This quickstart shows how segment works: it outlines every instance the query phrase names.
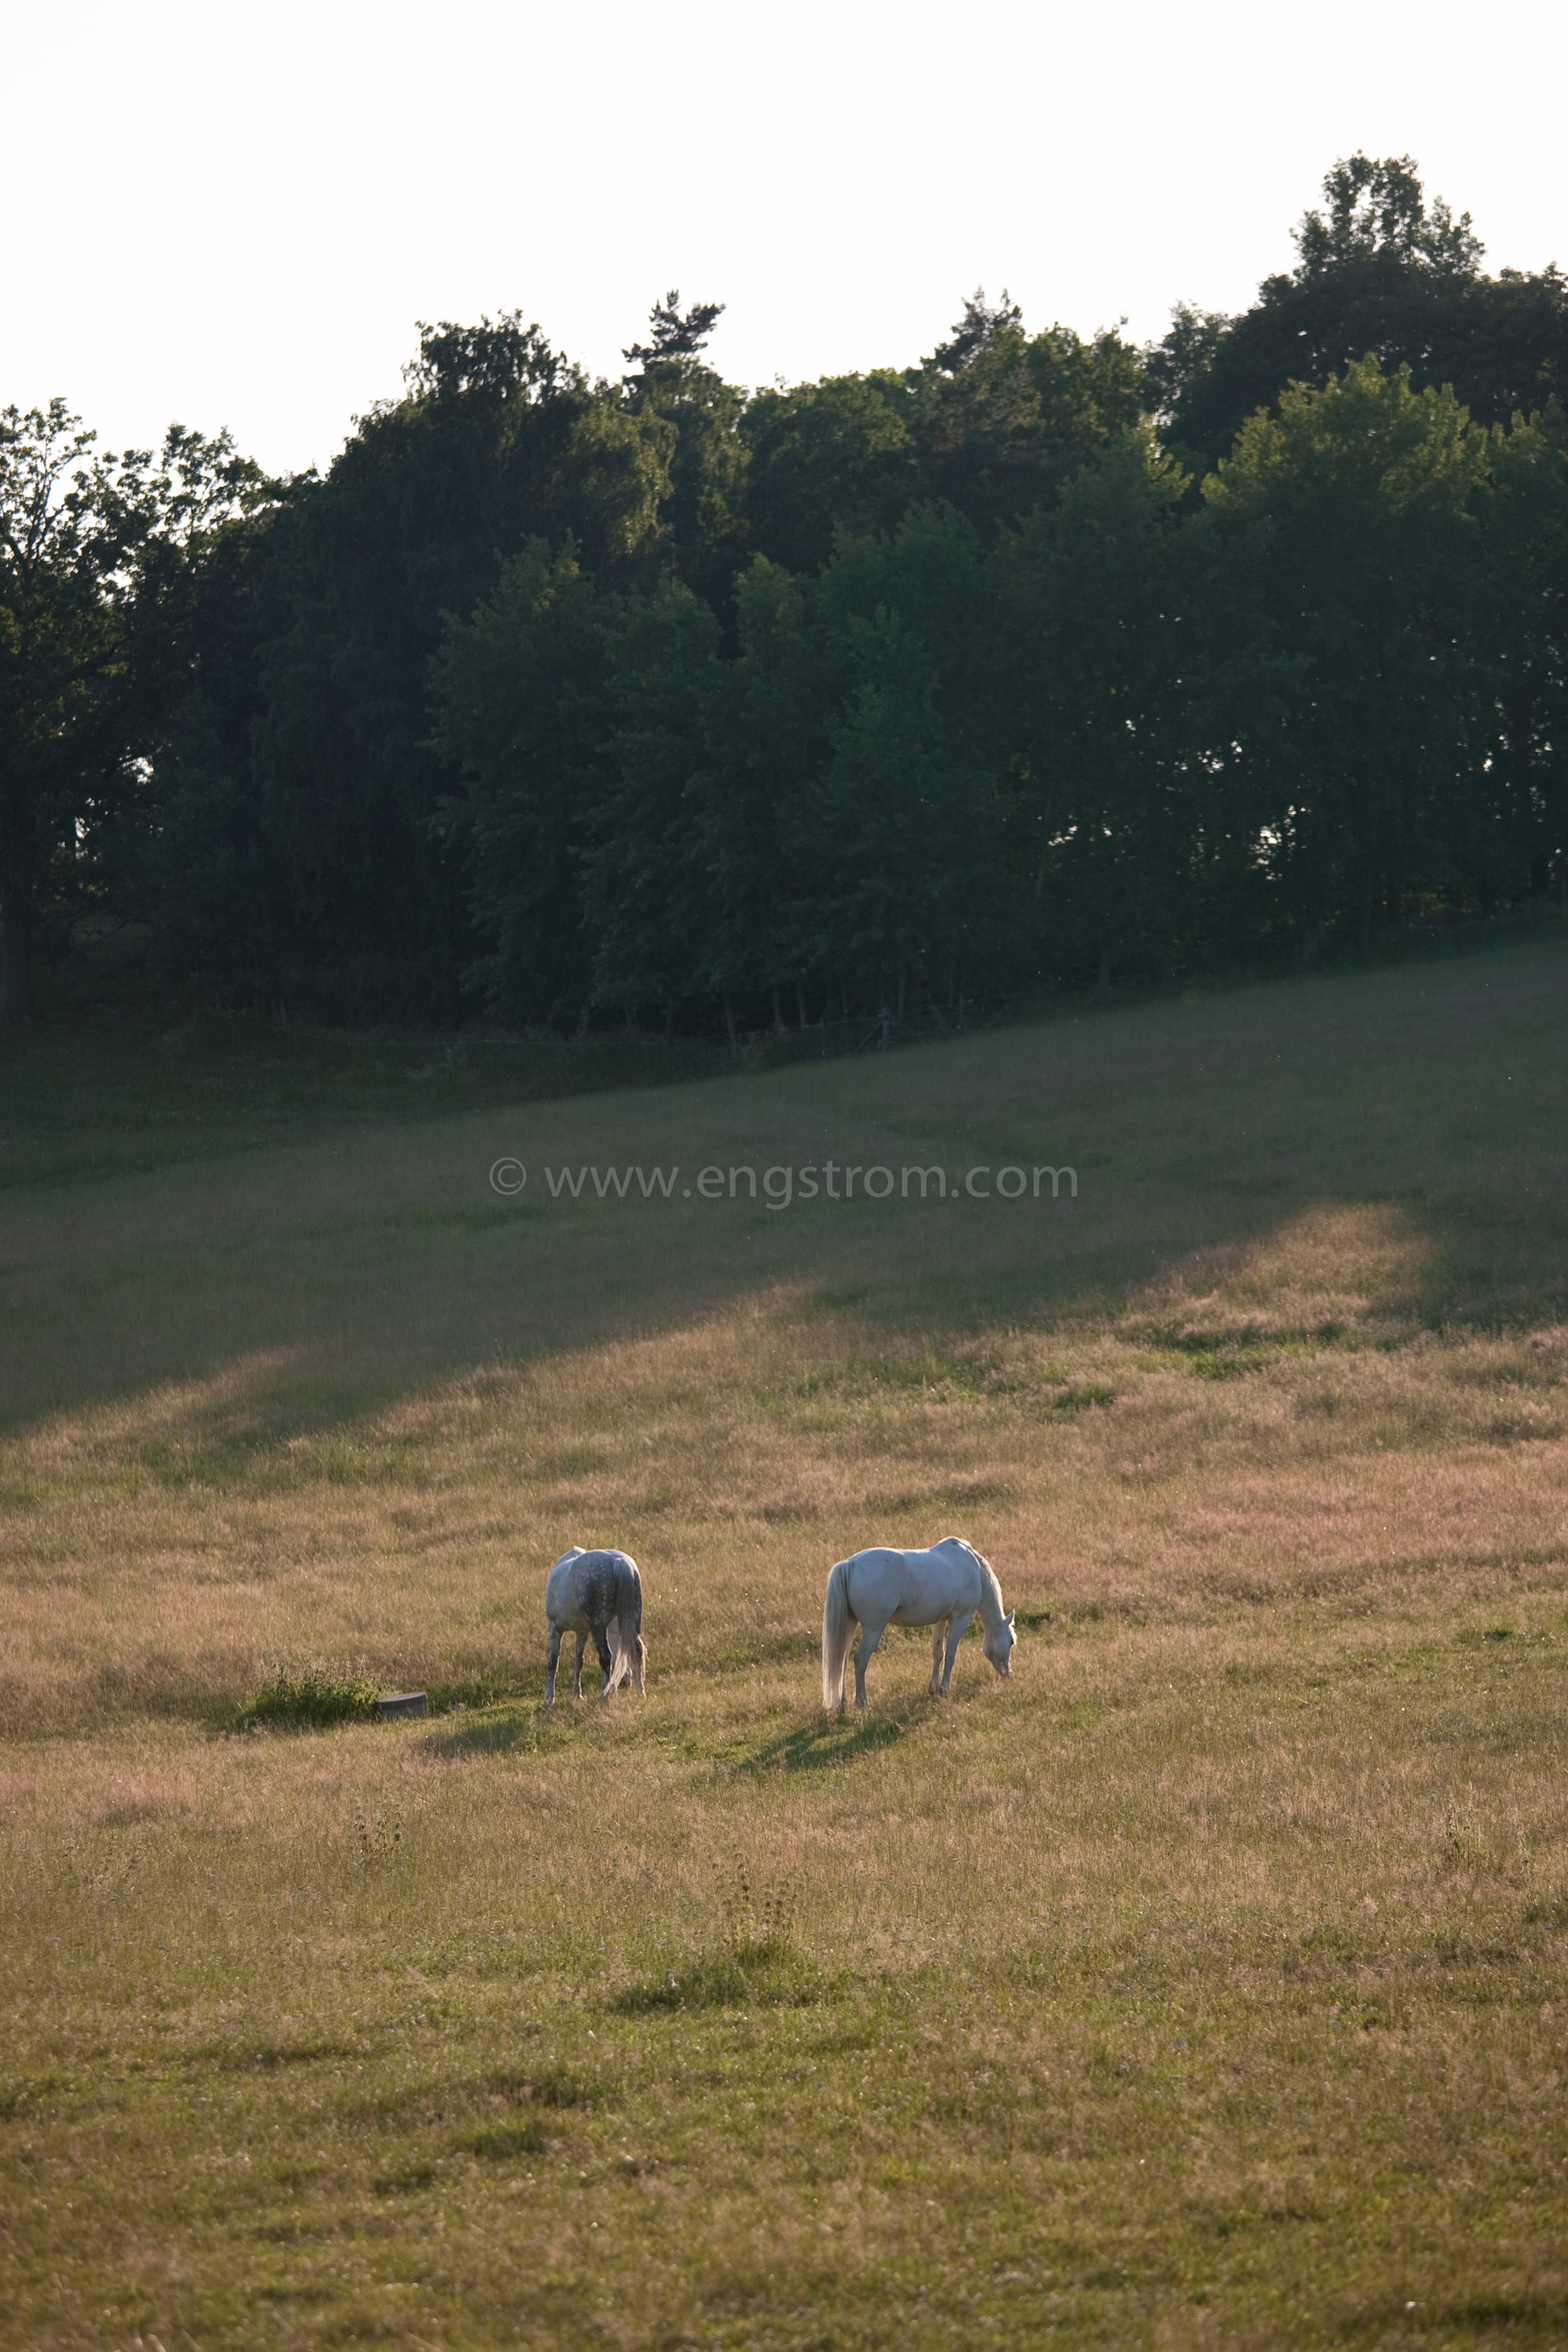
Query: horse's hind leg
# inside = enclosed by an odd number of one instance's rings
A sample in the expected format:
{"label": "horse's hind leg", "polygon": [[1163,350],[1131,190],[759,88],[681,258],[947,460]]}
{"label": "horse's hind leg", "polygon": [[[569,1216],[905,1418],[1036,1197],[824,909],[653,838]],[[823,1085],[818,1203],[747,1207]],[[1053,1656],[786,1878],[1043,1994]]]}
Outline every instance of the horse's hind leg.
{"label": "horse's hind leg", "polygon": [[865,1689],[866,1667],[880,1640],[886,1624],[866,1625],[863,1622],[861,1640],[855,1654],[856,1695],[855,1703],[858,1709],[865,1709],[868,1704]]}
{"label": "horse's hind leg", "polygon": [[586,1634],[579,1630],[576,1636],[576,1646],[574,1671],[574,1697],[579,1700],[582,1696],[581,1680],[581,1673],[586,1643]]}
{"label": "horse's hind leg", "polygon": [[941,1686],[942,1695],[947,1694],[958,1646],[971,1620],[974,1611],[969,1611],[950,1620],[945,1651],[945,1662]]}
{"label": "horse's hind leg", "polygon": [[562,1641],[562,1629],[552,1621],[549,1627],[547,1675],[544,1699],[546,1705],[553,1705],[558,1665]]}
{"label": "horse's hind leg", "polygon": [[606,1631],[614,1679],[610,1686],[611,1690],[616,1690],[630,1679],[630,1667],[618,1616],[612,1616],[609,1622]]}
{"label": "horse's hind leg", "polygon": [[591,1629],[601,1670],[600,1701],[608,1699],[611,1687],[612,1660],[607,1627],[595,1622]]}
{"label": "horse's hind leg", "polygon": [[932,1626],[932,1667],[928,1688],[931,1694],[938,1694],[941,1685],[941,1672],[942,1661],[944,1641],[948,1620],[938,1620]]}

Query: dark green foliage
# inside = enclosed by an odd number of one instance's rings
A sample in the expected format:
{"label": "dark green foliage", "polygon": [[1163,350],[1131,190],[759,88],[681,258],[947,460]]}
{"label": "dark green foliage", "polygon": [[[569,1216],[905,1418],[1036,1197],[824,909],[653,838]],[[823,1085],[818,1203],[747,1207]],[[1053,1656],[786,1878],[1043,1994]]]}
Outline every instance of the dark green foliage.
{"label": "dark green foliage", "polygon": [[720,625],[712,610],[681,581],[670,578],[653,595],[628,602],[608,632],[607,760],[584,866],[585,915],[593,939],[593,994],[602,1004],[626,1007],[633,1024],[639,1003],[671,1008],[690,989],[691,965],[703,957],[715,906],[710,881],[696,856],[686,814],[687,785],[700,753],[703,712],[718,665]]}
{"label": "dark green foliage", "polygon": [[977,523],[1005,522],[1022,516],[1050,499],[1077,468],[1120,435],[1136,427],[1150,400],[1143,361],[1113,330],[1085,342],[1059,326],[1030,339],[1005,293],[1001,308],[990,309],[977,290],[954,331],[920,374],[913,404],[922,496],[948,501]]}
{"label": "dark green foliage", "polygon": [[892,525],[918,492],[918,478],[911,425],[912,404],[905,381],[891,373],[832,378],[784,390],[762,390],[751,402],[741,427],[749,457],[748,509],[755,545],[768,558],[797,571],[815,571],[829,556],[840,529],[858,535]]}
{"label": "dark green foliage", "polygon": [[1031,934],[1048,967],[1090,970],[1107,986],[1117,962],[1141,957],[1150,936],[1177,937],[1203,886],[1194,824],[1196,774],[1181,755],[1187,744],[1180,544],[1169,525],[1183,480],[1142,436],[1131,435],[1072,480],[1053,510],[1037,512],[998,548],[999,650],[1015,718],[1011,742],[1018,847],[1027,886]]}
{"label": "dark green foliage", "polygon": [[582,916],[577,876],[604,755],[608,657],[594,586],[582,576],[571,541],[553,558],[546,541],[535,539],[515,559],[467,628],[451,627],[433,666],[434,746],[463,777],[465,790],[441,805],[436,836],[467,852],[477,928],[491,950],[474,977],[505,1020],[573,1015],[593,990],[593,956]]}
{"label": "dark green foliage", "polygon": [[251,730],[261,707],[254,658],[256,635],[267,611],[271,531],[230,532],[212,552],[197,582],[192,631],[193,655],[154,739],[155,808],[130,846],[134,903],[150,926],[153,971],[171,988],[219,1004],[272,1009],[284,994],[293,955],[293,909],[284,863],[267,828],[263,802],[251,763]]}
{"label": "dark green foliage", "polygon": [[162,460],[89,464],[66,418],[8,421],[9,508],[30,461],[55,465],[58,556],[36,612],[6,571],[0,882],[28,912],[6,931],[19,971],[39,913],[91,903],[145,924],[160,984],[224,1007],[430,1023],[488,1018],[567,1039],[596,1022],[695,1033],[753,1057],[875,1037],[1040,990],[1370,947],[1379,933],[1567,897],[1568,290],[1558,275],[1485,277],[1470,222],[1428,200],[1409,158],[1339,163],[1297,233],[1299,261],[1235,321],[1182,306],[1158,350],[1025,325],[1016,305],[972,294],[946,340],[921,363],[745,395],[707,360],[723,306],[663,298],[620,384],[591,383],[517,315],[425,327],[401,399],[371,409],[329,470],[269,494],[224,446],[176,433]]}
{"label": "dark green foliage", "polygon": [[805,814],[815,847],[814,880],[801,943],[815,969],[840,985],[857,984],[862,1003],[904,1016],[912,979],[920,995],[946,1000],[979,971],[993,976],[1007,968],[1008,899],[1004,792],[984,730],[982,653],[992,596],[975,532],[950,510],[914,511],[889,542],[845,547],[822,578],[820,599],[828,670],[836,689],[827,761]]}
{"label": "dark green foliage", "polygon": [[1492,279],[1479,269],[1481,247],[1465,215],[1456,222],[1440,200],[1429,205],[1410,157],[1376,161],[1359,153],[1337,165],[1325,181],[1326,215],[1308,211],[1296,233],[1299,260],[1295,271],[1265,279],[1254,308],[1231,322],[1181,306],[1165,342],[1148,357],[1173,443],[1189,463],[1206,469],[1222,458],[1249,414],[1270,405],[1289,383],[1322,388],[1331,375],[1370,354],[1388,371],[1408,365],[1417,388],[1449,386],[1482,423],[1500,422],[1568,391],[1568,283],[1555,267],[1530,278],[1510,270]]}
{"label": "dark green foliage", "polygon": [[261,702],[253,731],[253,762],[268,834],[284,864],[305,958],[302,986],[354,1011],[451,1017],[462,1006],[461,972],[472,954],[465,868],[430,823],[448,781],[429,740],[426,675],[446,611],[468,612],[494,586],[501,561],[532,532],[562,523],[573,431],[589,404],[585,386],[516,315],[472,329],[425,327],[404,400],[367,415],[324,482],[302,485],[278,519],[271,569],[276,626],[257,652]]}
{"label": "dark green foliage", "polygon": [[220,561],[237,516],[257,510],[267,495],[257,470],[230,444],[171,426],[160,453],[95,453],[95,436],[55,398],[45,410],[0,410],[0,1022],[32,1018],[35,930],[42,917],[74,914],[127,886],[131,845],[149,802],[146,755],[197,655],[203,565]]}
{"label": "dark green foliage", "polygon": [[724,306],[703,303],[681,314],[678,292],[673,291],[651,312],[652,341],[624,353],[640,366],[625,384],[631,418],[641,432],[657,437],[668,469],[653,552],[701,594],[721,605],[744,551],[747,534],[744,512],[745,451],[739,434],[745,396],[704,362],[700,356]]}
{"label": "dark green foliage", "polygon": [[1282,723],[1251,730],[1240,762],[1258,863],[1307,950],[1330,915],[1352,918],[1365,946],[1377,913],[1398,910],[1402,896],[1446,893],[1468,880],[1483,889],[1506,890],[1506,846],[1449,804],[1457,795],[1470,803],[1490,735],[1480,623],[1477,542],[1490,443],[1449,391],[1414,392],[1407,370],[1388,377],[1371,358],[1354,365],[1327,393],[1285,392],[1276,418],[1256,415],[1206,490],[1212,516],[1245,580],[1252,637],[1291,666]]}

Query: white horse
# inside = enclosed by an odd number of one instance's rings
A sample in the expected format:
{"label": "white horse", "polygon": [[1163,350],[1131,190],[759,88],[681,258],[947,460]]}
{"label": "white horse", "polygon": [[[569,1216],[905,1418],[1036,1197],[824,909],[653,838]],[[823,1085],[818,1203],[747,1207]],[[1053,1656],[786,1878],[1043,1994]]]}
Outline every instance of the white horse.
{"label": "white horse", "polygon": [[958,1645],[973,1614],[978,1611],[984,1629],[983,1654],[1001,1677],[1010,1677],[1010,1656],[1016,1641],[1012,1613],[1005,1613],[998,1581],[989,1563],[962,1539],[947,1537],[922,1551],[870,1548],[836,1564],[829,1575],[825,1596],[822,1642],[823,1702],[830,1713],[843,1709],[845,1680],[854,1625],[858,1620],[863,1635],[855,1658],[856,1707],[866,1708],[865,1670],[888,1623],[933,1627],[931,1693],[947,1693]]}
{"label": "white horse", "polygon": [[642,1597],[640,1571],[628,1555],[616,1549],[585,1550],[573,1546],[553,1565],[546,1582],[546,1610],[549,1625],[548,1667],[545,1704],[553,1704],[559,1657],[563,1631],[576,1633],[574,1697],[581,1698],[581,1672],[586,1642],[592,1635],[601,1668],[601,1701],[626,1679],[641,1697],[647,1650],[641,1632]]}

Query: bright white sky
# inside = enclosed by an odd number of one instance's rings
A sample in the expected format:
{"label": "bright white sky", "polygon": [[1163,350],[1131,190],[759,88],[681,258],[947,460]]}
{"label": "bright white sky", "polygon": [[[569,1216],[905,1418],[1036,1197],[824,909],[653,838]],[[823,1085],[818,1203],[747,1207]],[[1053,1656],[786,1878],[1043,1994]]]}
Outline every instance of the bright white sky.
{"label": "bright white sky", "polygon": [[155,439],[168,421],[231,429],[243,448],[277,471],[329,462],[357,411],[398,390],[419,318],[468,320],[515,306],[593,372],[613,373],[664,290],[729,304],[710,355],[731,379],[752,384],[914,360],[938,342],[974,285],[1010,290],[1032,327],[1058,320],[1085,332],[1126,315],[1138,340],[1162,333],[1176,297],[1233,310],[1291,256],[1290,231],[1339,153],[1414,153],[1430,191],[1472,213],[1491,267],[1568,262],[1568,176],[1560,169],[1568,8],[1527,0],[1501,34],[1465,0],[1409,8],[1326,0],[1305,11],[1227,0],[1189,5],[813,0],[763,8],[732,0],[0,0],[10,220],[0,329],[0,405],[65,393],[110,446]]}

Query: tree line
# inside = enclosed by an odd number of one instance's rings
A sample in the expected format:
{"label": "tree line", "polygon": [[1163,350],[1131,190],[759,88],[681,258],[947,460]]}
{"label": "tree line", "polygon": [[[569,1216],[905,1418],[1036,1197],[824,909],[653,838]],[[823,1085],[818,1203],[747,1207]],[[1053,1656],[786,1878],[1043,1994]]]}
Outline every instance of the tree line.
{"label": "tree line", "polygon": [[518,315],[424,327],[401,396],[369,411],[326,472],[271,483],[221,437],[172,430],[163,451],[104,457],[64,406],[0,415],[0,1017],[29,1015],[34,953],[84,911],[135,922],[154,971],[183,995],[218,1003],[287,1000],[336,1017],[744,1029],[887,1009],[890,1020],[1050,985],[1178,973],[1261,953],[1312,963],[1329,940],[1367,948],[1387,926],[1568,894],[1568,285],[1560,272],[1486,274],[1470,221],[1428,199],[1409,158],[1338,163],[1296,233],[1297,262],[1236,319],[1180,307],[1159,345],[1027,327],[1015,305],[972,296],[947,341],[921,363],[747,394],[708,362],[721,306],[663,300],[619,382],[591,381]]}

